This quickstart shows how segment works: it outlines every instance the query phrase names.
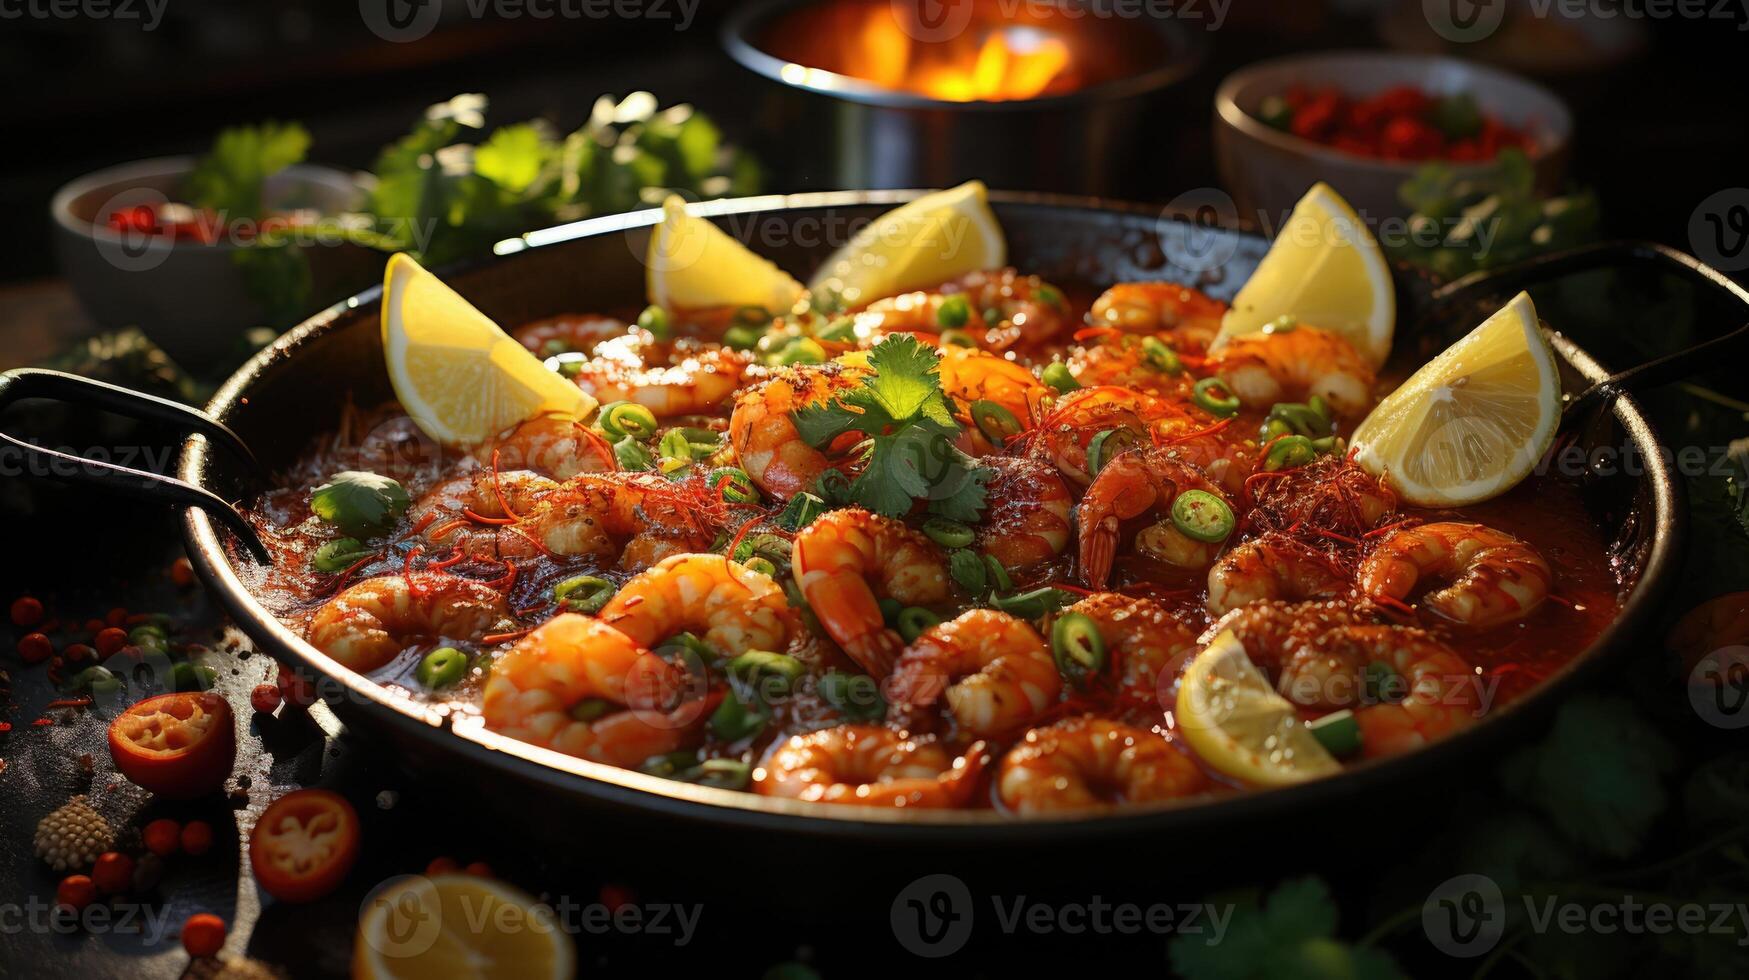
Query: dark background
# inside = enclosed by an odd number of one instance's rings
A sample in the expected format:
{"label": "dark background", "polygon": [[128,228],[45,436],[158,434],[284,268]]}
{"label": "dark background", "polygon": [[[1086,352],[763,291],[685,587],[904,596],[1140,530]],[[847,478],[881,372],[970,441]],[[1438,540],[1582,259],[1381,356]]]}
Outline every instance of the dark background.
{"label": "dark background", "polygon": [[[579,124],[598,95],[649,88],[664,102],[691,101],[717,118],[730,138],[757,145],[776,191],[830,189],[800,186],[787,175],[792,161],[810,152],[808,133],[759,134],[751,131],[758,81],[722,54],[718,34],[729,0],[701,0],[689,29],[676,31],[677,19],[471,18],[466,0],[447,2],[440,26],[422,41],[386,43],[366,29],[354,0],[237,3],[230,0],[165,0],[162,22],[150,32],[131,21],[0,19],[0,95],[0,205],[15,231],[0,237],[0,279],[24,279],[52,274],[45,205],[59,184],[99,167],[155,155],[200,152],[221,126],[271,119],[300,120],[313,133],[312,162],[362,168],[427,105],[460,92],[483,92],[493,100],[490,120],[501,123],[542,115],[567,128]],[[1625,62],[1541,77],[1571,103],[1577,117],[1573,178],[1599,191],[1607,233],[1686,244],[1689,216],[1711,192],[1744,183],[1743,162],[1749,158],[1749,123],[1733,73],[1749,52],[1748,15],[1734,9],[1737,19],[1614,21],[1644,43]],[[1163,99],[1146,125],[1157,133],[1145,183],[1122,189],[1127,197],[1162,200],[1215,181],[1207,127],[1213,90],[1228,70],[1280,52],[1380,46],[1378,2],[1317,3],[1235,0],[1220,31],[1205,32],[1210,57],[1198,73]]]}

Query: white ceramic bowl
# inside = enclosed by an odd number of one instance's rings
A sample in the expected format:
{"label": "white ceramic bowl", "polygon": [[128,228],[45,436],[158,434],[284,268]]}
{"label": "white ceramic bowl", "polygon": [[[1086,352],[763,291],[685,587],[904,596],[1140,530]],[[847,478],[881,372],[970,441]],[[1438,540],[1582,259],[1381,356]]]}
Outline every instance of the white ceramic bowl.
{"label": "white ceramic bowl", "polygon": [[[106,226],[107,215],[123,206],[178,200],[180,185],[196,161],[191,157],[165,157],[131,162],[95,172],[65,184],[50,201],[55,249],[59,266],[89,314],[105,329],[136,325],[182,365],[196,370],[232,366],[247,354],[243,334],[252,326],[287,327],[290,323],[272,323],[245,287],[233,255],[243,246],[226,240],[208,244],[123,235]],[[327,215],[362,207],[367,176],[310,164],[289,166],[266,182],[263,198],[271,209],[313,208]],[[309,258],[313,286],[309,312],[369,282],[373,263],[381,264],[381,256],[353,244],[300,244]]]}
{"label": "white ceramic bowl", "polygon": [[[1470,93],[1482,111],[1529,133],[1533,144],[1530,154],[1540,191],[1557,192],[1565,175],[1572,125],[1571,115],[1558,97],[1539,85],[1505,71],[1458,59],[1414,54],[1355,51],[1296,56],[1262,62],[1234,73],[1223,81],[1215,96],[1214,140],[1220,175],[1242,218],[1273,229],[1314,182],[1328,182],[1370,222],[1406,216],[1408,210],[1397,198],[1397,189],[1423,165],[1358,156],[1298,137],[1266,124],[1256,114],[1262,101],[1297,84],[1312,87],[1333,86],[1351,96],[1366,97],[1395,86],[1411,85],[1436,96]],[[1447,164],[1460,172],[1487,170],[1488,162]]]}

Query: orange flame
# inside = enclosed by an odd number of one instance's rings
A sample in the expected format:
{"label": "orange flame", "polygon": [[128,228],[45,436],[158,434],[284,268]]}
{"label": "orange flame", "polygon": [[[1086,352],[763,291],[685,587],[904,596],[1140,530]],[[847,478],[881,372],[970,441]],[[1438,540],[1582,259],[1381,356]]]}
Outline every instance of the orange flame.
{"label": "orange flame", "polygon": [[886,88],[910,91],[944,101],[994,101],[1028,99],[1040,95],[1072,65],[1070,47],[1061,39],[1031,28],[998,26],[979,39],[970,32],[947,42],[923,46],[910,37],[884,8],[872,9],[851,42],[855,49],[850,60],[860,77]]}

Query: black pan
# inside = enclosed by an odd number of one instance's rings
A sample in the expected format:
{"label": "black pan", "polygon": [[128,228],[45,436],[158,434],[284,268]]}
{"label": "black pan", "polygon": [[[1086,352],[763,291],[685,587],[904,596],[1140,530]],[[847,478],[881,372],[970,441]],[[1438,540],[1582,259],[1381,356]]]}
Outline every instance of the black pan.
{"label": "black pan", "polygon": [[[1687,523],[1682,485],[1667,466],[1655,432],[1630,394],[1606,399],[1574,436],[1589,445],[1632,446],[1646,463],[1638,472],[1598,475],[1587,485],[1587,505],[1627,570],[1620,616],[1594,643],[1528,696],[1496,710],[1475,727],[1415,754],[1354,766],[1337,776],[1290,788],[1177,806],[1135,807],[1046,819],[1018,819],[991,811],[909,812],[818,806],[679,783],[568,757],[496,736],[387,690],[319,653],[260,606],[245,585],[254,561],[230,510],[206,493],[239,500],[263,486],[242,445],[253,447],[265,472],[280,472],[337,423],[348,395],[363,406],[391,399],[379,340],[379,287],[311,317],[238,370],[212,398],[180,458],[180,486],[142,485],[137,474],[85,471],[83,478],[117,482],[183,506],[186,545],[201,576],[245,631],[270,655],[317,676],[334,711],[365,740],[390,746],[401,764],[512,804],[529,822],[565,831],[586,815],[660,824],[711,825],[744,833],[956,847],[1122,839],[1140,835],[1224,834],[1287,814],[1327,813],[1422,774],[1442,772],[1515,739],[1582,680],[1640,635],[1677,569]],[[991,200],[1010,241],[1010,263],[1049,279],[1099,286],[1122,280],[1171,279],[1229,299],[1266,251],[1267,239],[1249,231],[1200,227],[1150,207],[1074,198],[994,194]],[[442,271],[444,279],[499,323],[512,324],[564,312],[636,306],[642,302],[645,248],[657,211],[573,223],[507,243],[493,259]],[[850,192],[716,202],[700,209],[757,250],[803,276],[856,225],[920,192]],[[1399,354],[1414,359],[1435,351],[1477,322],[1477,299],[1497,283],[1471,279],[1435,293],[1407,274],[1400,279]],[[1503,284],[1512,289],[1579,268],[1628,264],[1661,267],[1749,305],[1749,295],[1689,257],[1655,246],[1605,244],[1512,270]],[[1576,345],[1555,334],[1569,393],[1606,379],[1608,372]],[[0,399],[66,393],[42,389],[62,383],[15,373]],[[176,409],[136,404],[133,410],[162,417]],[[1457,310],[1445,320],[1427,313]],[[214,452],[214,441],[238,451]]]}

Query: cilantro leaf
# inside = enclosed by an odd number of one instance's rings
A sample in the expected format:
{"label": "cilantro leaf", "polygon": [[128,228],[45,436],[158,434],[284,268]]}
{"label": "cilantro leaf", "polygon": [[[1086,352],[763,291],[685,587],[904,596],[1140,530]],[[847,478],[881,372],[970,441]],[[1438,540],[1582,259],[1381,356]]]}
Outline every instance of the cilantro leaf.
{"label": "cilantro leaf", "polygon": [[927,500],[930,512],[956,520],[975,521],[985,502],[985,486],[994,474],[953,445],[961,430],[939,382],[939,353],[908,335],[891,335],[873,348],[869,356],[870,375],[864,383],[827,400],[806,405],[791,414],[801,439],[820,448],[847,432],[860,432],[868,438],[857,448],[863,463],[862,472],[850,483],[848,500],[881,515],[896,517],[909,513],[917,500]]}
{"label": "cilantro leaf", "polygon": [[547,164],[556,155],[556,145],[540,124],[527,123],[499,128],[474,154],[474,169],[477,174],[510,191],[518,193],[528,190],[541,176]]}
{"label": "cilantro leaf", "polygon": [[228,128],[218,134],[210,151],[196,165],[186,178],[185,189],[191,204],[226,215],[230,219],[257,219],[267,216],[262,191],[266,180],[287,167],[303,160],[310,144],[309,133],[301,125],[267,122],[260,125]]}

